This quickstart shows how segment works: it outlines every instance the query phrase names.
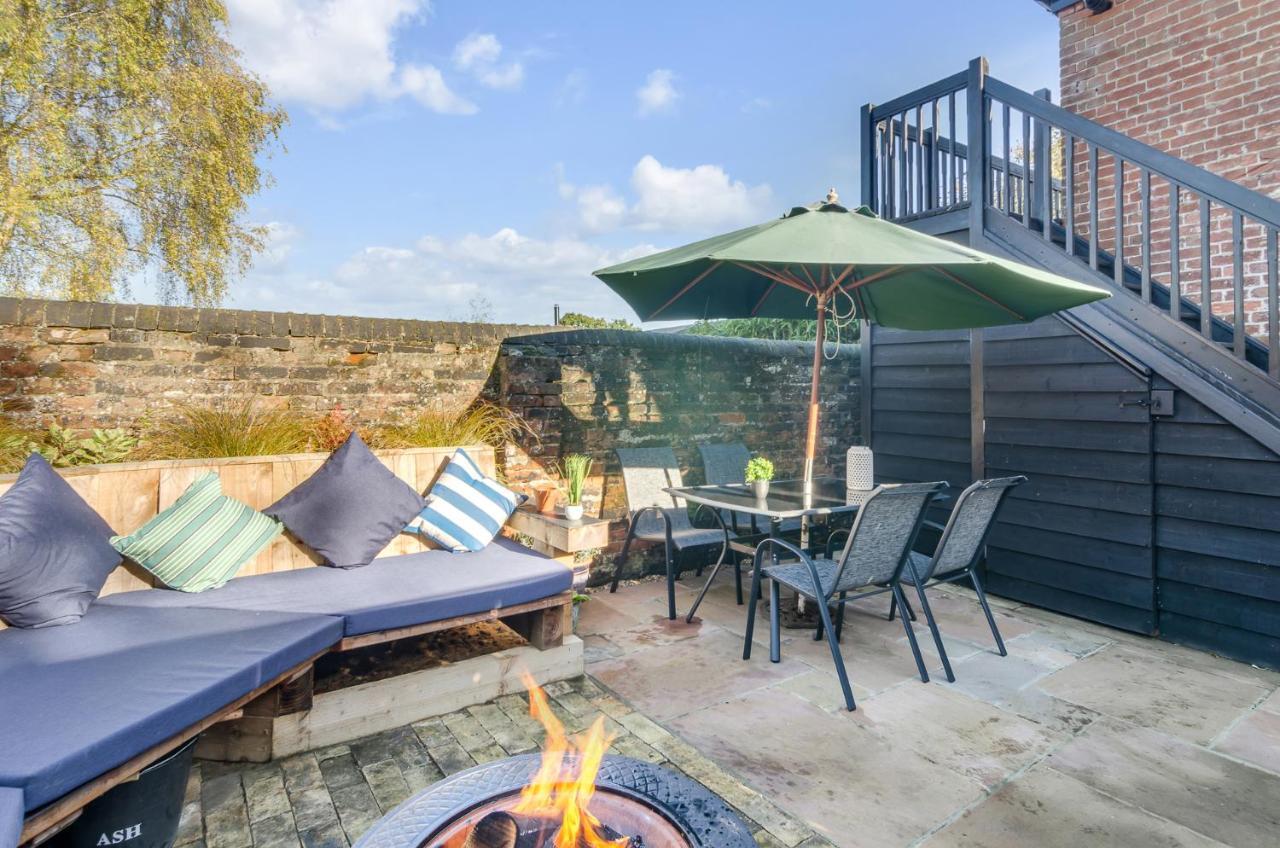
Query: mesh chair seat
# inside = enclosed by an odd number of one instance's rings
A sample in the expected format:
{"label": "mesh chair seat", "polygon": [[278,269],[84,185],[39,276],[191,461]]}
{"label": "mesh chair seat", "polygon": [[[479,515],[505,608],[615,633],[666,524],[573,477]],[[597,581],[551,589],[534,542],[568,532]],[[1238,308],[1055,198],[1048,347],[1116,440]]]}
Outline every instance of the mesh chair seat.
{"label": "mesh chair seat", "polygon": [[[829,597],[833,592],[839,563],[829,559],[813,559],[821,583],[820,594],[815,593],[811,571],[804,563],[790,563],[764,568],[764,574],[772,579],[814,599]],[[883,573],[872,565],[864,565],[850,561],[840,576],[841,592],[883,583]]]}
{"label": "mesh chair seat", "polygon": [[[679,550],[700,546],[723,545],[725,540],[725,532],[714,528],[698,528],[687,524],[687,519],[683,527],[674,515],[683,515],[683,511],[667,511],[672,517],[672,529],[671,536],[673,545]],[[665,540],[665,529],[655,516],[649,526],[638,528],[635,537],[642,540],[659,542]]]}
{"label": "mesh chair seat", "polygon": [[[914,574],[927,575],[933,557],[919,552],[911,551],[910,560],[915,572],[910,568],[904,569],[901,578],[902,582],[909,585],[914,585],[915,583]],[[923,578],[922,582],[927,583],[931,580],[943,578],[958,571],[962,572],[963,568],[954,568],[946,573],[939,571]]]}

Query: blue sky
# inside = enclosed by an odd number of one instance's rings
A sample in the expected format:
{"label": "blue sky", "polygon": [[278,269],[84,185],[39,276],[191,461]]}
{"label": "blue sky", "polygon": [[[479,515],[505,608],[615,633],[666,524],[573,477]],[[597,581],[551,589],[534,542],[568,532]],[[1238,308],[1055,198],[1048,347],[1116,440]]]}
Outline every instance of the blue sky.
{"label": "blue sky", "polygon": [[[635,319],[627,307],[588,274],[594,267],[774,216],[835,186],[847,201],[857,198],[857,113],[862,102],[888,98],[963,68],[972,56],[987,54],[993,75],[1026,89],[1057,86],[1057,23],[1032,0],[916,0],[893,2],[540,3],[401,0],[228,0],[233,41],[291,115],[283,146],[265,162],[276,184],[252,201],[250,219],[270,227],[269,245],[247,276],[233,285],[227,306],[430,319],[467,319],[477,296],[487,297],[495,321],[548,323],[553,302],[567,309]],[[145,283],[134,294],[149,300]]]}

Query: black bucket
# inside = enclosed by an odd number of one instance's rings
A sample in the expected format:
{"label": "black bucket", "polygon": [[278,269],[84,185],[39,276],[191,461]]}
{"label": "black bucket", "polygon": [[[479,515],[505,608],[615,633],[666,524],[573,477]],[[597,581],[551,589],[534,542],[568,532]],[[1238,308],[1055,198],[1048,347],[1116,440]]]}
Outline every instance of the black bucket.
{"label": "black bucket", "polygon": [[46,843],[53,848],[170,848],[177,834],[196,740],[192,739],[141,771],[136,778],[115,787],[86,806],[80,816],[67,828]]}

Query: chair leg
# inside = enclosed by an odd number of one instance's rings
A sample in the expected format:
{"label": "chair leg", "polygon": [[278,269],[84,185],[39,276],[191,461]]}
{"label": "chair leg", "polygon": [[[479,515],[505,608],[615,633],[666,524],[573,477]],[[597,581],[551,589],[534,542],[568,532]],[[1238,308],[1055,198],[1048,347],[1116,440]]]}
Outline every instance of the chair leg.
{"label": "chair leg", "polygon": [[[908,616],[900,616],[914,656],[922,682],[928,682],[929,678],[910,620]],[[900,606],[904,609],[908,609],[905,597],[896,581],[891,590],[897,599]]]}
{"label": "chair leg", "polygon": [[837,608],[837,613],[835,621],[835,630],[836,640],[841,641],[845,610],[845,601],[848,593],[843,591],[839,595],[840,603]]}
{"label": "chair leg", "polygon": [[676,620],[675,581],[676,583],[674,552],[669,539],[664,542],[666,559],[667,594],[668,598],[668,616],[669,620]]}
{"label": "chair leg", "polygon": [[891,602],[888,614],[888,620],[893,621],[895,617],[897,608],[897,601],[896,596],[891,595]]}
{"label": "chair leg", "polygon": [[984,612],[998,649],[999,656],[1007,656],[1007,652],[991,611],[981,582],[976,573],[976,569],[970,568],[968,574]]}
{"label": "chair leg", "polygon": [[912,622],[917,622],[917,617],[915,611],[905,593],[902,593],[901,598],[901,603],[902,609],[904,609]]}
{"label": "chair leg", "polygon": [[780,588],[777,581],[770,579],[770,660],[774,663],[780,662]]}
{"label": "chair leg", "polygon": [[749,661],[751,653],[753,635],[756,618],[757,603],[759,598],[762,569],[758,567],[754,569],[750,594],[744,644],[743,659]]}
{"label": "chair leg", "polygon": [[819,615],[830,648],[847,709],[851,711],[856,709],[855,702],[834,629],[825,599],[814,602],[818,607]]}
{"label": "chair leg", "polygon": [[930,629],[948,681],[954,682],[955,678],[938,628],[930,606],[923,586],[916,584],[917,593],[928,625]]}
{"label": "chair leg", "polygon": [[736,599],[737,605],[742,606],[744,602],[742,580],[742,573],[741,560],[740,556],[735,553],[733,562],[734,570]]}
{"label": "chair leg", "polygon": [[616,593],[629,550],[636,533],[637,525],[637,520],[633,518],[616,565],[615,574],[610,589],[610,593]]}
{"label": "chair leg", "polygon": [[[712,568],[711,572],[690,609],[686,617],[686,622],[692,624],[697,610],[705,597],[716,577],[729,551],[727,544],[722,547],[718,558]],[[741,591],[740,588],[740,575],[739,578],[739,599]],[[735,559],[735,570],[737,564]]]}

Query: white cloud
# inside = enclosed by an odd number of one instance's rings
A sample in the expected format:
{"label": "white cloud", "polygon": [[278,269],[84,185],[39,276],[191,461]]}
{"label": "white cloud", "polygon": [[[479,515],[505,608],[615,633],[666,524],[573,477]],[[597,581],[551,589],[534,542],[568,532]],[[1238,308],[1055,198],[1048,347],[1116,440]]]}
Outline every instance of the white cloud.
{"label": "white cloud", "polygon": [[475,107],[449,90],[439,70],[431,65],[402,64],[395,58],[394,43],[397,32],[415,20],[426,6],[425,0],[227,0],[231,41],[242,51],[246,65],[261,76],[277,99],[302,103],[325,116],[372,100],[390,100],[407,94],[432,111],[454,114],[474,113]]}
{"label": "white cloud", "polygon": [[265,231],[262,250],[254,257],[254,270],[268,272],[284,268],[302,234],[299,228],[289,222],[271,221],[262,225]]}
{"label": "white cloud", "polygon": [[604,232],[624,227],[642,230],[700,233],[758,222],[767,216],[774,197],[768,184],[750,186],[740,180],[732,180],[721,166],[705,164],[690,168],[667,167],[651,155],[645,155],[633,168],[631,182],[634,201],[630,203],[610,185],[576,186],[566,180],[561,169],[557,169],[558,191],[561,197],[574,202],[576,222],[587,232]]}
{"label": "white cloud", "polygon": [[644,84],[636,92],[639,116],[647,116],[671,111],[680,96],[674,85],[675,75],[670,69],[654,69],[648,76]]}
{"label": "white cloud", "polygon": [[433,111],[443,114],[474,114],[478,108],[469,101],[457,95],[448,88],[440,71],[432,65],[406,65],[401,70],[399,81],[399,91],[411,97],[423,106]]}
{"label": "white cloud", "polygon": [[471,73],[481,84],[490,88],[507,90],[518,89],[524,80],[524,68],[520,62],[511,62],[504,65],[498,63],[504,49],[496,36],[490,33],[476,33],[468,36],[456,45],[453,56],[454,65],[461,70]]}
{"label": "white cloud", "polygon": [[473,311],[473,301],[482,296],[493,304],[494,320],[507,323],[550,323],[553,302],[571,310],[612,317],[635,317],[620,299],[589,274],[598,268],[657,250],[647,243],[624,250],[612,250],[575,238],[543,239],[528,237],[511,228],[503,228],[489,235],[470,234],[455,238],[426,235],[411,246],[369,246],[357,252],[326,273],[263,273],[255,268],[242,283],[233,288],[233,305],[239,308],[298,309],[301,302],[306,309],[325,313],[444,320],[465,320]]}
{"label": "white cloud", "polygon": [[588,86],[588,77],[585,70],[579,68],[571,71],[564,77],[557,91],[555,101],[557,106],[575,105],[582,102],[586,97]]}

